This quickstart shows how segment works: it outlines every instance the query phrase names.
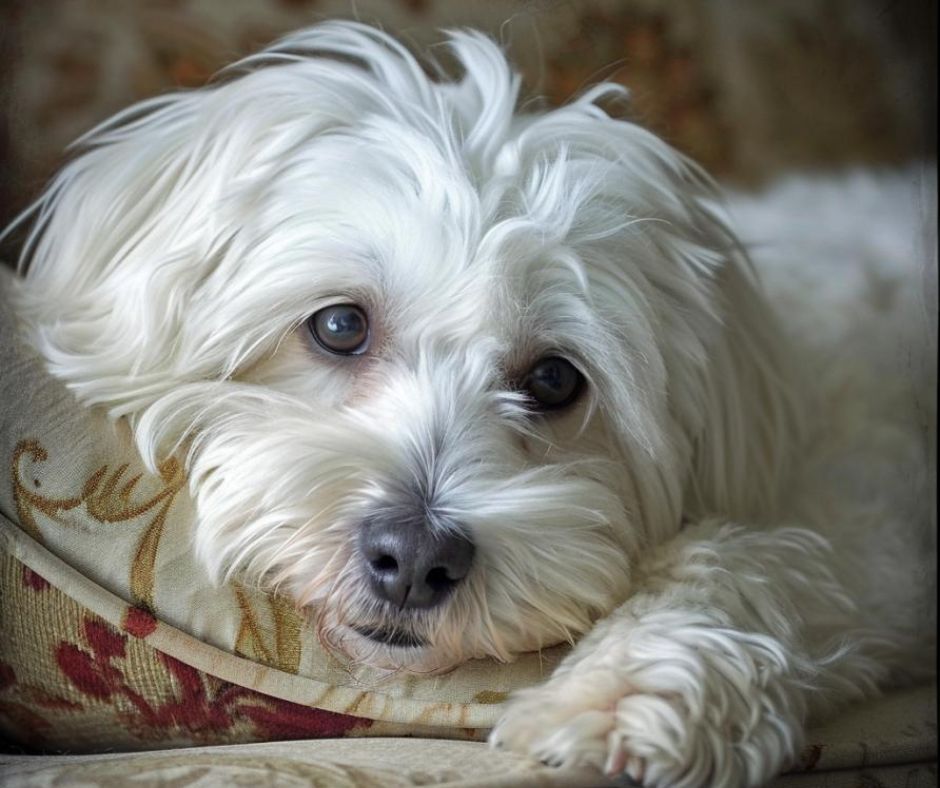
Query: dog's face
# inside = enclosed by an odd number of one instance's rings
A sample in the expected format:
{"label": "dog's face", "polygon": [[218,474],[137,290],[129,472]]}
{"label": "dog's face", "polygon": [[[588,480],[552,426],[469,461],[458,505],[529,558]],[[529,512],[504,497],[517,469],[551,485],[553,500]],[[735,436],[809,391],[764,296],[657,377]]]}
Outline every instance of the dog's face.
{"label": "dog's face", "polygon": [[465,72],[460,82],[432,81],[391,38],[357,25],[327,24],[298,35],[246,64],[264,66],[212,89],[155,100],[146,112],[104,128],[50,189],[28,253],[31,269],[20,301],[50,366],[86,401],[130,420],[145,459],[175,450],[186,456],[198,513],[193,535],[198,553],[215,578],[238,577],[276,587],[310,608],[327,643],[365,663],[416,670],[444,669],[470,657],[512,654],[572,638],[627,596],[637,552],[675,530],[716,385],[708,360],[723,331],[729,236],[701,205],[702,183],[677,154],[638,127],[610,119],[592,103],[601,91],[547,114],[516,114],[518,83],[497,47],[480,36],[458,35],[452,44]]}

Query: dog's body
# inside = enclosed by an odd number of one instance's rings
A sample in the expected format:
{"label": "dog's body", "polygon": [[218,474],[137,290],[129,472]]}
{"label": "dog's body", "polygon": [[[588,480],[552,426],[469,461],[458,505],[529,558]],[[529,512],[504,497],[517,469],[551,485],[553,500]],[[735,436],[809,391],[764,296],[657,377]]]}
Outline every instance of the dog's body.
{"label": "dog's body", "polygon": [[92,133],[88,151],[66,167],[37,207],[18,302],[39,351],[82,401],[130,422],[143,458],[152,465],[167,451],[185,455],[197,511],[195,548],[218,580],[237,574],[279,587],[313,610],[324,641],[352,659],[406,671],[444,670],[472,657],[500,658],[585,635],[549,682],[512,700],[492,740],[552,762],[585,760],[652,785],[741,785],[762,783],[795,756],[807,716],[871,694],[891,678],[921,671],[925,651],[917,644],[930,578],[913,570],[927,532],[924,451],[884,373],[865,369],[891,355],[877,345],[915,294],[917,265],[889,249],[890,304],[861,312],[832,283],[834,269],[767,254],[772,303],[762,291],[737,240],[718,217],[708,179],[653,135],[606,116],[593,102],[615,89],[603,85],[564,108],[543,114],[515,113],[519,84],[497,47],[478,35],[456,34],[452,45],[466,72],[461,82],[433,82],[394,40],[360,25],[330,23],[294,36],[243,64],[250,73],[201,91],[159,98]]}

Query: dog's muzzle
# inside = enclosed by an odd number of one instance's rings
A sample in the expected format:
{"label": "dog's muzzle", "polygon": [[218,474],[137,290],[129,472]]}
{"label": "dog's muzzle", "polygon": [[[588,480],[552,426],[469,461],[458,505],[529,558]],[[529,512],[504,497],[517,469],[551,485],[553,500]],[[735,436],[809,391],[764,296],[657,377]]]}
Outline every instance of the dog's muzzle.
{"label": "dog's muzzle", "polygon": [[430,522],[428,515],[393,511],[372,515],[362,523],[358,539],[358,548],[362,557],[369,586],[375,595],[400,610],[433,608],[441,604],[469,574],[475,551],[473,542],[464,530],[451,526],[443,528]]}

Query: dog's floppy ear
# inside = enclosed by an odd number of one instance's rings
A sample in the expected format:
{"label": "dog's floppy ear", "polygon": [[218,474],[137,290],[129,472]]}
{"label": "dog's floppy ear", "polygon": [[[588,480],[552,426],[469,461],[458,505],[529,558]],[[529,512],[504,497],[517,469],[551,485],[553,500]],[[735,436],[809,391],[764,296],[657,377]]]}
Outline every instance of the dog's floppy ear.
{"label": "dog's floppy ear", "polygon": [[711,514],[747,518],[776,511],[778,499],[804,435],[803,412],[788,340],[742,249],[733,249],[717,274],[722,320],[721,331],[710,348],[700,396],[701,425],[692,435],[692,463],[691,486],[685,502],[693,509],[686,514],[699,516]]}
{"label": "dog's floppy ear", "polygon": [[566,240],[577,248],[585,261],[593,312],[603,315],[602,325],[581,342],[599,362],[592,371],[599,383],[594,387],[626,453],[626,466],[636,492],[639,519],[662,539],[672,535],[682,515],[697,517],[714,514],[743,518],[769,510],[802,433],[786,338],[766,300],[744,249],[716,210],[717,189],[705,172],[662,140],[634,124],[609,118],[594,102],[617,87],[602,84],[565,108],[540,117],[524,132],[525,141],[551,153],[558,140],[565,140],[567,159],[581,164],[571,182],[581,188],[554,189],[557,216],[577,214],[577,225]]}
{"label": "dog's floppy ear", "polygon": [[[289,200],[289,186],[276,196],[275,185],[297,181],[305,169],[295,166],[310,141],[333,129],[354,123],[367,112],[394,111],[390,97],[409,92],[419,101],[428,78],[400,46],[380,32],[351,23],[327,23],[294,35],[230,68],[231,76],[205,88],[152,99],[120,113],[75,143],[78,155],[62,169],[41,198],[23,218],[34,221],[19,264],[26,277],[18,288],[18,304],[53,372],[66,381],[84,403],[105,405],[113,417],[137,413],[169,389],[192,381],[225,379],[262,352],[303,316],[297,270],[290,270],[291,247],[298,249],[299,208]],[[265,288],[254,287],[250,277],[265,279]]]}
{"label": "dog's floppy ear", "polygon": [[32,210],[33,225],[19,262],[26,279],[16,293],[20,308],[54,373],[66,380],[83,400],[121,407],[120,400],[157,384],[173,365],[172,348],[180,312],[193,279],[199,276],[196,259],[209,250],[194,248],[202,234],[189,231],[206,217],[203,209],[212,187],[198,182],[209,170],[192,135],[204,95],[197,92],[160,97],[121,114],[77,142],[85,150],[62,169]]}
{"label": "dog's floppy ear", "polygon": [[683,514],[694,518],[714,514],[743,518],[773,510],[773,502],[802,433],[786,338],[764,296],[744,249],[714,208],[718,193],[710,179],[693,163],[652,134],[631,123],[610,120],[591,105],[590,94],[563,111],[548,114],[534,124],[528,136],[549,138],[555,126],[566,125],[553,136],[572,140],[569,156],[593,163],[589,176],[595,194],[579,208],[579,222],[586,228],[594,216],[610,230],[597,229],[583,251],[594,307],[604,313],[605,333],[617,338],[591,353],[604,361],[594,374],[604,382],[596,388],[624,446],[641,519],[660,539],[671,535]]}

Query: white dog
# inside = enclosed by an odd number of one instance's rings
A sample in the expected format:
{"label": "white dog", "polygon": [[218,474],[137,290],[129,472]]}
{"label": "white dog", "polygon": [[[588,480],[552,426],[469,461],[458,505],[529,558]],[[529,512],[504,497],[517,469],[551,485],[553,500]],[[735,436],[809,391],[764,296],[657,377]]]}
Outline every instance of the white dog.
{"label": "white dog", "polygon": [[762,292],[740,243],[716,213],[710,180],[669,146],[635,125],[608,117],[596,102],[620,89],[606,83],[552,112],[516,112],[519,80],[496,45],[477,33],[450,34],[461,78],[435,77],[391,37],[360,24],[330,22],[286,38],[203,90],[165,95],[124,112],[83,138],[84,152],[65,167],[33,210],[17,303],[48,366],[81,400],[131,424],[140,453],[152,467],[169,452],[185,456],[197,512],[195,550],[218,580],[240,575],[280,588],[311,609],[324,641],[351,659],[400,670],[445,670],[476,656],[501,659],[562,641],[579,641],[552,679],[511,699],[491,741],[552,763],[587,762],[655,787],[760,785],[796,756],[807,716],[874,693],[886,680],[919,670],[915,638],[926,580],[913,569],[927,517],[917,506],[918,443],[897,427],[882,374],[876,412],[851,400],[851,377],[871,334],[856,334],[829,270],[807,259],[769,273],[782,284],[772,303]]}

